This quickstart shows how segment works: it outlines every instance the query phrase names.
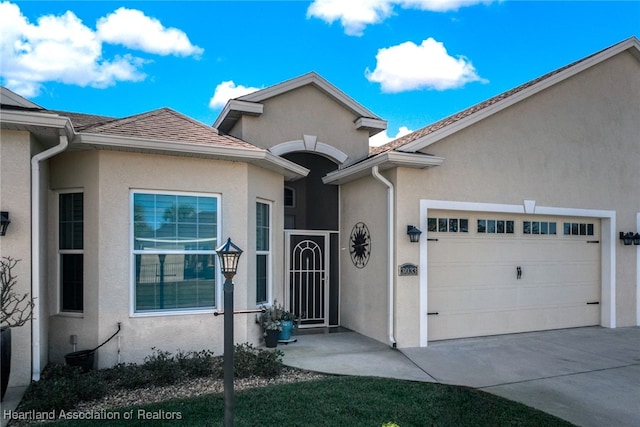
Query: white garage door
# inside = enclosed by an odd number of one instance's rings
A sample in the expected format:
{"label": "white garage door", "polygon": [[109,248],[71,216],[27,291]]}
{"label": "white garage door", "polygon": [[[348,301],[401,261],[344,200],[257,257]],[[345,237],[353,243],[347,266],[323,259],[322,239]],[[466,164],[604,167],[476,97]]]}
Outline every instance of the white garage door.
{"label": "white garage door", "polygon": [[595,325],[600,323],[600,221],[596,219],[515,215],[430,211],[428,221],[428,341],[446,339]]}

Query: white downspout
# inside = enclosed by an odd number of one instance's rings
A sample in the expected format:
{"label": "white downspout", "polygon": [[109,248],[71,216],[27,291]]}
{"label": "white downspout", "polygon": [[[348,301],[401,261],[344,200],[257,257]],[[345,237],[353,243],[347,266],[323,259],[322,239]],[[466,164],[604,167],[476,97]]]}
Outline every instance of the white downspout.
{"label": "white downspout", "polygon": [[387,246],[389,251],[387,272],[388,304],[388,339],[391,347],[396,348],[396,342],[394,334],[395,327],[394,316],[395,305],[394,288],[394,255],[395,251],[394,238],[394,228],[395,224],[394,213],[394,188],[393,184],[380,174],[378,166],[372,166],[372,176],[377,180],[387,187],[387,200],[388,222],[387,232],[388,242]]}
{"label": "white downspout", "polygon": [[37,382],[40,378],[41,369],[40,350],[40,305],[41,301],[40,296],[40,269],[41,265],[40,256],[41,239],[40,232],[40,162],[48,159],[56,155],[65,150],[68,146],[68,139],[66,135],[59,135],[59,144],[51,148],[33,156],[31,160],[31,227],[32,231],[31,244],[32,295],[35,305],[33,311],[36,317],[32,322],[32,379]]}

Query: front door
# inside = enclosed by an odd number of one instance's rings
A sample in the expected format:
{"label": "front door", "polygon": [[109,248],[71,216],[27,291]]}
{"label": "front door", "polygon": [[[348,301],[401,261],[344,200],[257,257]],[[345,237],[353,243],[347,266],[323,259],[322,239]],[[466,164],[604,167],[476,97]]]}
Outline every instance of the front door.
{"label": "front door", "polygon": [[324,327],[329,326],[329,286],[330,270],[329,243],[330,233],[322,231],[296,230],[285,231],[286,237],[287,251],[285,288],[286,292],[286,303],[288,307],[300,320],[300,327]]}

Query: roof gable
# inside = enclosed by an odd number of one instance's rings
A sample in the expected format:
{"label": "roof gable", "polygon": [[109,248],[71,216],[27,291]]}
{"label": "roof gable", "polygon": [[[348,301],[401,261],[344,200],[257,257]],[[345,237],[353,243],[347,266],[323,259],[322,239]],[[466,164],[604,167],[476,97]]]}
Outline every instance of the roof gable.
{"label": "roof gable", "polygon": [[16,107],[25,109],[42,110],[42,107],[30,101],[10,90],[0,85],[0,105],[4,106],[12,107]]}
{"label": "roof gable", "polygon": [[441,139],[467,127],[514,104],[602,62],[627,50],[640,62],[640,42],[635,36],[624,41],[551,72],[457,113],[381,146],[371,148],[370,157],[392,150],[406,152],[416,152],[432,144]]}
{"label": "roof gable", "polygon": [[229,101],[213,125],[222,132],[228,132],[242,115],[258,116],[263,113],[263,102],[280,95],[308,85],[312,85],[335,101],[348,111],[357,116],[356,125],[359,129],[367,129],[373,136],[386,128],[386,122],[369,110],[354,100],[315,72],[309,73],[237,98]]}

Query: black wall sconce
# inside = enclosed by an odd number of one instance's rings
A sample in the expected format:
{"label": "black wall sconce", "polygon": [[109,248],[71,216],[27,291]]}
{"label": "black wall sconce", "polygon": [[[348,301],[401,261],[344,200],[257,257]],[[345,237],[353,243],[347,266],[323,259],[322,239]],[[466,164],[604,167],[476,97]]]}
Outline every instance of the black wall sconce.
{"label": "black wall sconce", "polygon": [[420,235],[422,234],[422,231],[412,225],[408,225],[407,228],[407,234],[409,235],[410,241],[410,242],[415,243],[419,242]]}
{"label": "black wall sconce", "polygon": [[640,233],[629,232],[625,233],[626,232],[620,232],[620,240],[622,240],[624,245],[640,245]]}
{"label": "black wall sconce", "polygon": [[9,212],[5,211],[1,211],[0,214],[0,236],[5,236],[8,226],[11,222],[9,219]]}

